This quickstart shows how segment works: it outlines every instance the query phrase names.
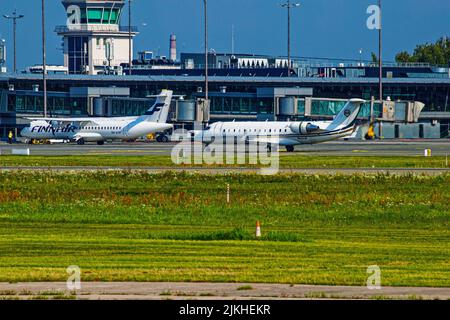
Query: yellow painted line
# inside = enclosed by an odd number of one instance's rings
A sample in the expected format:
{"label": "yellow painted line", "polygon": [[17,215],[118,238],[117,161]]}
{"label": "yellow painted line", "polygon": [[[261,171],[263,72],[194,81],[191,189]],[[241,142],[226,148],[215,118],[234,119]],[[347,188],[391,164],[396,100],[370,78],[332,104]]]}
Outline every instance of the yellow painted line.
{"label": "yellow painted line", "polygon": [[370,151],[366,150],[352,150],[352,152],[357,153],[366,153]]}

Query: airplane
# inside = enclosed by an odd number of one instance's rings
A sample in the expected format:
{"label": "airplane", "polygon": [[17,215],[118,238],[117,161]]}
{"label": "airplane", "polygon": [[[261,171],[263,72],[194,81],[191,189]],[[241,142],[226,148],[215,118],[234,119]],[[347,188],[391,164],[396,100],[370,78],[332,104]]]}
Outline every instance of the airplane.
{"label": "airplane", "polygon": [[241,142],[247,143],[251,142],[255,143],[266,144],[269,152],[273,145],[286,147],[287,152],[293,152],[296,145],[309,144],[315,144],[339,139],[350,136],[357,129],[356,122],[361,106],[367,101],[360,99],[350,99],[333,121],[316,121],[288,122],[269,121],[263,122],[216,122],[202,130],[191,131],[190,134],[194,141],[201,142],[207,146],[212,143],[217,138],[227,139],[231,137],[236,139]]}
{"label": "airplane", "polygon": [[98,145],[103,145],[106,140],[132,140],[151,133],[162,132],[173,128],[173,125],[166,123],[172,97],[173,91],[167,90],[163,90],[157,97],[155,104],[143,115],[138,117],[108,117],[62,118],[25,118],[32,121],[29,127],[26,127],[20,132],[23,137],[33,140],[50,140],[50,139],[75,141],[78,145],[82,145],[88,142],[97,142]]}

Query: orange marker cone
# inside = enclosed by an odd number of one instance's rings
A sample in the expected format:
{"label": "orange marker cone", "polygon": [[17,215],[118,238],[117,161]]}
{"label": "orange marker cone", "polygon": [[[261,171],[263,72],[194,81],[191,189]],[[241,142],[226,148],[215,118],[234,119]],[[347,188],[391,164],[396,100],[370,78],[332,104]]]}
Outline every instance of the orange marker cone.
{"label": "orange marker cone", "polygon": [[256,237],[259,238],[261,237],[261,230],[260,223],[258,220],[256,223]]}

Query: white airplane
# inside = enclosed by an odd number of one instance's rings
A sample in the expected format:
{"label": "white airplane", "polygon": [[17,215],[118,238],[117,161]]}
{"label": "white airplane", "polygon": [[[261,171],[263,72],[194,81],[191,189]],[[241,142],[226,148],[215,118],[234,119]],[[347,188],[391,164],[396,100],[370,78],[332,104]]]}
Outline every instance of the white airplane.
{"label": "white airplane", "polygon": [[294,145],[309,144],[315,144],[338,139],[350,136],[356,129],[356,121],[360,110],[365,101],[361,99],[351,99],[346,104],[339,114],[330,122],[321,121],[315,122],[311,121],[295,122],[216,122],[202,130],[191,131],[191,136],[194,140],[208,145],[214,142],[217,138],[222,139],[236,138],[238,142],[266,144],[268,149],[271,149],[272,145],[285,146],[288,152],[294,152]]}
{"label": "white airplane", "polygon": [[161,132],[174,128],[171,124],[166,123],[173,92],[168,90],[163,90],[157,97],[155,104],[143,115],[138,117],[117,117],[109,118],[105,117],[67,118],[26,118],[32,121],[29,127],[25,127],[21,132],[21,135],[31,140],[68,140],[77,142],[77,144],[82,145],[86,142],[95,142],[102,146],[106,140],[132,140],[152,133]]}

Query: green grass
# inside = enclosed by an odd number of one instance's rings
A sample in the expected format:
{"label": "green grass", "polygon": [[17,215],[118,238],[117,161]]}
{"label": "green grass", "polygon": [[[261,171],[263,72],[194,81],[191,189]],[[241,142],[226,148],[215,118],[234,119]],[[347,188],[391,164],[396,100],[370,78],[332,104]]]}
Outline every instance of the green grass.
{"label": "green grass", "polygon": [[[400,156],[384,157],[370,156],[337,156],[329,157],[296,155],[289,155],[282,153],[280,157],[280,164],[281,168],[445,168],[445,157],[430,157],[412,156],[408,157]],[[103,167],[115,166],[124,167],[191,167],[187,165],[177,165],[172,162],[170,156],[136,156],[104,155],[59,156],[20,156],[0,155],[0,167],[11,166],[46,166],[50,167],[55,166],[75,166],[88,167],[86,166]],[[212,167],[233,167],[233,165],[215,165]],[[207,165],[194,165],[197,167],[207,167]]]}
{"label": "green grass", "polygon": [[[241,175],[211,176],[167,173],[158,175],[124,172],[76,173],[72,174],[11,172],[0,174],[0,281],[66,281],[68,265],[80,265],[83,281],[195,281],[285,283],[352,285],[366,285],[368,265],[380,265],[383,286],[450,286],[450,174],[431,177],[423,176],[357,175],[347,176],[283,175],[273,176]],[[261,221],[262,239],[254,239],[255,223]],[[231,204],[226,204],[226,185],[231,185]]]}

